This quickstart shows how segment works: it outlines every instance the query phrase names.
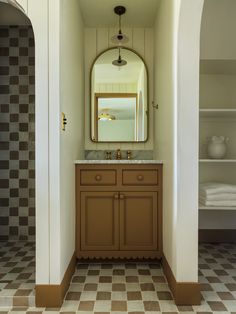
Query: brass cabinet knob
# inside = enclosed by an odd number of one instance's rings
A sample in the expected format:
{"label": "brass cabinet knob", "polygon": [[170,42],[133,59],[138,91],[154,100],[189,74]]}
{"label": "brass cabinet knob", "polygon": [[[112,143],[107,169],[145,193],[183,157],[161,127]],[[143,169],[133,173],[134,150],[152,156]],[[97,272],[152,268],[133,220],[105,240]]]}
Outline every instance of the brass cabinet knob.
{"label": "brass cabinet knob", "polygon": [[119,199],[119,194],[115,194],[114,197],[114,199],[117,199],[115,200]]}
{"label": "brass cabinet knob", "polygon": [[102,178],[101,175],[96,175],[95,178],[96,181],[101,181]]}
{"label": "brass cabinet knob", "polygon": [[125,195],[124,194],[120,194],[120,198],[122,201],[125,197]]}
{"label": "brass cabinet knob", "polygon": [[138,175],[137,178],[138,181],[143,181],[144,178],[143,175]]}

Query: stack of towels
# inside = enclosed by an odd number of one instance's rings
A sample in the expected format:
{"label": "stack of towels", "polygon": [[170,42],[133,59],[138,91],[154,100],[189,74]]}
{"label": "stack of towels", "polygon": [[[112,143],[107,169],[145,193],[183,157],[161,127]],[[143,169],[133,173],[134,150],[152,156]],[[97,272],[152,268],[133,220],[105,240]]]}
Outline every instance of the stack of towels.
{"label": "stack of towels", "polygon": [[199,201],[201,205],[208,206],[217,206],[219,207],[236,206],[236,185],[227,184],[221,183],[213,183],[209,182],[211,183],[204,183],[200,184],[199,195]]}

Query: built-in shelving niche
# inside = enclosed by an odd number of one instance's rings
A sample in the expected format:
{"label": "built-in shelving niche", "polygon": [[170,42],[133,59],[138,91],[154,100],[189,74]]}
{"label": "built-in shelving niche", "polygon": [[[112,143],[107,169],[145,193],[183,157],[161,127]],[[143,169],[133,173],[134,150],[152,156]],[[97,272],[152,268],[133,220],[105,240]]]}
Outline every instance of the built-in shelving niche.
{"label": "built-in shelving niche", "polygon": [[[200,65],[200,95],[199,126],[200,130],[199,135],[199,182],[213,182],[215,181],[236,184],[236,60],[201,60]],[[207,138],[214,135],[221,135],[229,137],[227,153],[224,159],[218,160],[208,158],[207,153]],[[236,207],[210,207],[199,205],[199,210],[203,211],[204,210],[215,212],[216,211],[229,211],[236,210]]]}

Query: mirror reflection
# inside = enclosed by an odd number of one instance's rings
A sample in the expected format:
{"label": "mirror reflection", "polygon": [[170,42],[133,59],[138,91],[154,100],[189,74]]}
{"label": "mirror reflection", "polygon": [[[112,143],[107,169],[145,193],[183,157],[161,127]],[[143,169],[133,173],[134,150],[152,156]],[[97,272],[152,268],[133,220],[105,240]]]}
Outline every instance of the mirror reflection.
{"label": "mirror reflection", "polygon": [[143,60],[134,52],[126,48],[119,47],[108,50],[100,55],[94,63],[91,74],[91,136],[93,141],[100,142],[143,142],[147,140],[148,127],[147,114],[148,107],[147,105],[148,101],[147,70]]}

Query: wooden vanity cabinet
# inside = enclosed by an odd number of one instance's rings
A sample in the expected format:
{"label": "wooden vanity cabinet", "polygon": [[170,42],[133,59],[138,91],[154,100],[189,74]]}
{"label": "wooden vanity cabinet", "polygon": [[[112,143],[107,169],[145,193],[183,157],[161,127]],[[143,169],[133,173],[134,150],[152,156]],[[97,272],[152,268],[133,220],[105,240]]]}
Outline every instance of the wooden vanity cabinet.
{"label": "wooden vanity cabinet", "polygon": [[145,165],[117,164],[116,165],[106,164],[93,165],[87,164],[76,165],[76,194],[77,202],[76,225],[76,253],[78,258],[160,258],[162,253],[162,206],[161,202],[162,194],[162,165],[158,164]]}

